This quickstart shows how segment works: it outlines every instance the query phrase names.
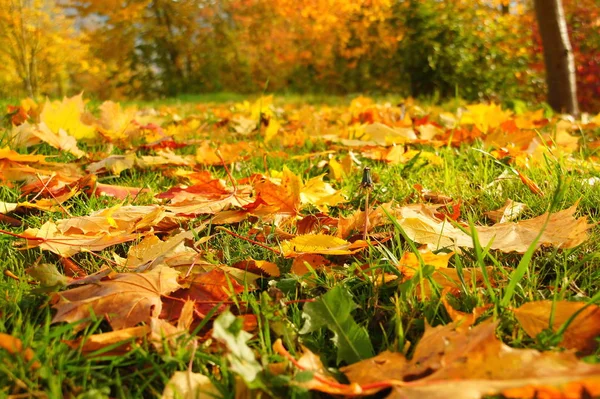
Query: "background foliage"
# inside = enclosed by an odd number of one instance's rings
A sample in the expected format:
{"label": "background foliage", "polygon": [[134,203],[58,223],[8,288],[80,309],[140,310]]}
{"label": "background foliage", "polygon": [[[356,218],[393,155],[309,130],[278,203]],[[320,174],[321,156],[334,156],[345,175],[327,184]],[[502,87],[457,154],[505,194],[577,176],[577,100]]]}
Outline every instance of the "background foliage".
{"label": "background foliage", "polygon": [[[396,93],[437,99],[458,96],[468,100],[539,101],[544,97],[543,60],[531,1],[481,0],[363,0],[350,2],[343,0],[132,0],[0,0],[0,96],[64,96],[83,90],[90,95],[103,99],[173,96],[188,93],[230,91],[246,93],[264,90],[343,94],[353,92]],[[583,110],[597,112],[600,108],[600,21],[598,0],[563,0],[576,57],[579,100]]]}

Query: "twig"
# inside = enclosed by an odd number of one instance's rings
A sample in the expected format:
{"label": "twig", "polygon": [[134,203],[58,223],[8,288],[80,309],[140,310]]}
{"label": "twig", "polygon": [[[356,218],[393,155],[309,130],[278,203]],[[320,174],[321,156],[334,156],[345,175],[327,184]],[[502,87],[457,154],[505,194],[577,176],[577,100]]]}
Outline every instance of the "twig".
{"label": "twig", "polygon": [[235,237],[246,241],[259,246],[272,252],[280,256],[283,254],[277,249],[273,248],[261,243],[246,237],[244,237],[238,234],[223,227],[219,226],[214,229],[225,232]]}
{"label": "twig", "polygon": [[71,217],[72,217],[72,215],[62,204],[56,197],[54,194],[47,186],[54,175],[51,175],[51,176],[46,183],[43,182],[40,177],[36,172],[36,177],[40,182],[42,185],[42,189],[40,193],[45,189],[48,193],[54,200],[58,206],[62,209],[64,213]]}
{"label": "twig", "polygon": [[371,176],[369,167],[364,167],[363,171],[363,175],[361,183],[361,189],[366,190],[365,199],[365,206],[364,215],[365,219],[363,229],[363,240],[366,241],[368,232],[369,222],[369,196],[370,192],[373,187],[373,181]]}

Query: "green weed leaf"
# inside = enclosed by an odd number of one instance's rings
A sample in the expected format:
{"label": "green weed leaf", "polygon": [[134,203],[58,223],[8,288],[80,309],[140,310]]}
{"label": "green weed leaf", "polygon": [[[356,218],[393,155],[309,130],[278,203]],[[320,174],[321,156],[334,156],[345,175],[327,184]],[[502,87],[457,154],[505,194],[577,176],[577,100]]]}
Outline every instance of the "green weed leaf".
{"label": "green weed leaf", "polygon": [[337,348],[337,362],[345,361],[350,364],[374,356],[373,348],[366,329],[358,325],[352,317],[351,312],[358,307],[352,299],[352,295],[345,289],[340,286],[337,286],[321,297],[314,302],[305,305],[302,317],[306,320],[300,334],[306,334],[320,329],[326,327],[334,333],[333,341]]}

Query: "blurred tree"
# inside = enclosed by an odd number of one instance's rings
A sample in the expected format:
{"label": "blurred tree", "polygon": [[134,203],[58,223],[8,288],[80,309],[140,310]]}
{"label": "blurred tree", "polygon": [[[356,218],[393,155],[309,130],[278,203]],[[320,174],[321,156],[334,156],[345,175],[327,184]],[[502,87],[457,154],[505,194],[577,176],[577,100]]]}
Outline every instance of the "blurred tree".
{"label": "blurred tree", "polygon": [[565,112],[575,115],[579,115],[579,110],[577,98],[575,61],[568,33],[567,26],[561,0],[534,0],[535,10],[542,40],[548,90],[547,95],[547,100],[551,107],[558,112]]}
{"label": "blurred tree", "polygon": [[88,52],[88,47],[83,43],[84,37],[74,26],[72,20],[54,0],[0,0],[0,94],[14,96],[25,95],[36,98],[39,94],[58,96],[62,96],[72,89],[75,75],[92,71],[95,66],[95,62]]}

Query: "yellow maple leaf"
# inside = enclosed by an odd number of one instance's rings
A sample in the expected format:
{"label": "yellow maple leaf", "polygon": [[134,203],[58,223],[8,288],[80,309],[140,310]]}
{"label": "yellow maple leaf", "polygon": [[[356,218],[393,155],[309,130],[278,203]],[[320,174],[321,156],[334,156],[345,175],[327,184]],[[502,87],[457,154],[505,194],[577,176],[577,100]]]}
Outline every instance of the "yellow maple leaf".
{"label": "yellow maple leaf", "polygon": [[497,127],[509,118],[511,115],[511,111],[505,111],[497,104],[492,103],[490,104],[476,104],[467,106],[467,111],[462,116],[460,122],[462,124],[474,124],[482,133],[487,133],[489,129],[492,129]]}
{"label": "yellow maple leaf", "polygon": [[43,110],[40,115],[40,121],[46,124],[50,130],[58,134],[61,128],[70,135],[78,139],[92,139],[97,136],[95,128],[87,124],[82,121],[82,116],[84,112],[84,104],[82,96],[83,92],[78,95],[67,99],[66,97],[61,101],[46,101]]}
{"label": "yellow maple leaf", "polygon": [[342,255],[351,254],[365,247],[364,242],[359,241],[352,243],[338,237],[322,234],[308,234],[297,236],[290,240],[286,241],[281,244],[281,249],[284,256],[289,257],[295,257],[304,254]]}
{"label": "yellow maple leaf", "polygon": [[267,143],[273,139],[277,134],[278,133],[280,128],[281,128],[281,125],[277,120],[271,119],[267,128],[265,132],[265,135],[264,142]]}
{"label": "yellow maple leaf", "polygon": [[326,211],[328,206],[335,206],[346,201],[345,197],[342,195],[341,191],[335,190],[330,184],[323,181],[324,174],[309,179],[303,186],[300,192],[301,203],[305,204],[309,203],[314,205],[322,211]]}

